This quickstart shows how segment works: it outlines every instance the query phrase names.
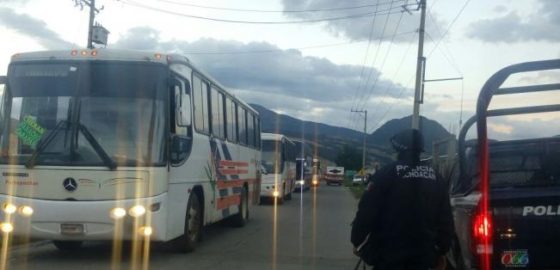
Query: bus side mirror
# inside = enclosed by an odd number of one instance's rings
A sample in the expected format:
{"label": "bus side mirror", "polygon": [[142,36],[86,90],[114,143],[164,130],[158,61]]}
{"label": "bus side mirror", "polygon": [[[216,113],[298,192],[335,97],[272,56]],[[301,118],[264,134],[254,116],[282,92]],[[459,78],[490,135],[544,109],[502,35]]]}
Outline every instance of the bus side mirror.
{"label": "bus side mirror", "polygon": [[180,136],[173,136],[171,139],[170,151],[171,157],[171,162],[174,164],[178,163],[184,160],[189,154],[191,145],[190,140],[189,138],[185,138]]}

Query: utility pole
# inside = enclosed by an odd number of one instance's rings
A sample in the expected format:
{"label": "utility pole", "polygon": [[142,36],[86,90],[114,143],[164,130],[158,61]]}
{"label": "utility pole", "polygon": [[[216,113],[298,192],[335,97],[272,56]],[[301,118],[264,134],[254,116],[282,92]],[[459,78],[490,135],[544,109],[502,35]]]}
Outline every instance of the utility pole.
{"label": "utility pole", "polygon": [[423,98],[421,98],[423,89],[423,78],[425,67],[425,59],[423,55],[423,51],[425,28],[426,4],[426,0],[420,0],[419,5],[419,9],[421,9],[421,16],[419,32],[418,55],[417,59],[417,63],[416,78],[414,99],[412,121],[412,128],[419,129],[419,123],[420,117],[419,112],[420,108],[420,104],[423,103]]}
{"label": "utility pole", "polygon": [[[95,14],[95,0],[90,0],[90,5],[89,3],[90,11],[89,18],[88,33],[88,37],[87,48],[89,49],[93,49],[92,34],[93,36],[93,26]],[[85,1],[87,5],[87,3],[85,0],[84,3]]]}
{"label": "utility pole", "polygon": [[96,8],[95,4],[95,0],[74,0],[75,4],[75,6],[80,6],[81,9],[83,9],[85,5],[89,7],[89,16],[88,35],[87,48],[89,49],[93,49],[93,41],[94,43],[93,36],[93,31],[95,18],[95,14],[100,12],[100,10]]}
{"label": "utility pole", "polygon": [[356,110],[352,109],[351,112],[358,113],[364,113],[365,116],[364,121],[363,147],[362,160],[362,182],[365,182],[365,173],[366,153],[366,148],[367,128],[367,110]]}

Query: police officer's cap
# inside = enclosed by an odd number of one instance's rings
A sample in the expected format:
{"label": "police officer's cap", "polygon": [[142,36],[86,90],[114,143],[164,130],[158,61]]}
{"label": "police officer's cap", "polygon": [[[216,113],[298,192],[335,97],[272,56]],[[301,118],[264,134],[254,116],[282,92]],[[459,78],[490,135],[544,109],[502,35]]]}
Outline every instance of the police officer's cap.
{"label": "police officer's cap", "polygon": [[422,135],[420,131],[416,129],[407,129],[398,133],[391,138],[390,141],[393,147],[397,152],[401,152],[409,150],[416,152],[420,152],[424,151],[424,140]]}

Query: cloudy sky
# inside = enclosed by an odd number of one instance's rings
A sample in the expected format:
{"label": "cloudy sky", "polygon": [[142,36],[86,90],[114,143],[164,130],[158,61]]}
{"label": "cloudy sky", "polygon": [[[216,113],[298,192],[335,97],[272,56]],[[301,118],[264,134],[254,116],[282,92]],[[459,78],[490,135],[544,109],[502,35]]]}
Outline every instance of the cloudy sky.
{"label": "cloudy sky", "polygon": [[[350,113],[351,109],[368,111],[368,131],[372,131],[388,120],[411,114],[417,51],[419,16],[414,0],[198,0],[97,0],[97,6],[105,6],[96,19],[111,32],[108,47],[183,53],[249,103],[258,103],[275,111],[303,119],[361,130],[364,121],[359,115]],[[560,5],[557,0],[530,0],[520,1],[498,0],[429,0],[424,53],[427,58],[426,79],[463,77],[463,81],[454,81],[426,83],[425,100],[421,108],[422,115],[436,120],[451,131],[457,132],[461,114],[464,121],[473,114],[478,93],[487,78],[502,67],[521,62],[560,58]],[[0,31],[3,41],[0,45],[0,73],[5,75],[10,56],[17,52],[84,47],[87,39],[88,12],[70,0],[0,0]],[[560,113],[513,117],[503,117],[492,120],[489,125],[495,138],[513,138],[560,134]],[[560,94],[542,94],[494,100],[493,107],[522,106],[530,101],[538,105],[560,103]],[[560,72],[540,72],[516,76],[507,81],[509,86],[560,81]],[[410,11],[403,13],[403,4]]]}

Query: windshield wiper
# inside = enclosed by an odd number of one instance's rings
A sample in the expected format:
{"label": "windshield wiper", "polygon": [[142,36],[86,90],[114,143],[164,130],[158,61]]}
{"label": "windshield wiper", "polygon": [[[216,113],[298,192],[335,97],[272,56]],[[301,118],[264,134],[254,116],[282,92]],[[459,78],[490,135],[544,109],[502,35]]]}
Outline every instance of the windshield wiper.
{"label": "windshield wiper", "polygon": [[83,134],[86,139],[90,144],[98,155],[103,161],[106,165],[108,167],[112,170],[116,169],[117,168],[117,164],[107,153],[87,128],[87,127],[80,123],[78,123],[79,127],[79,129]]}
{"label": "windshield wiper", "polygon": [[49,134],[46,138],[39,143],[29,159],[26,161],[25,165],[27,169],[34,168],[37,157],[42,153],[43,153],[46,148],[52,141],[56,136],[63,126],[65,124],[66,124],[66,128],[68,128],[68,121],[66,120],[61,120],[56,126]]}

